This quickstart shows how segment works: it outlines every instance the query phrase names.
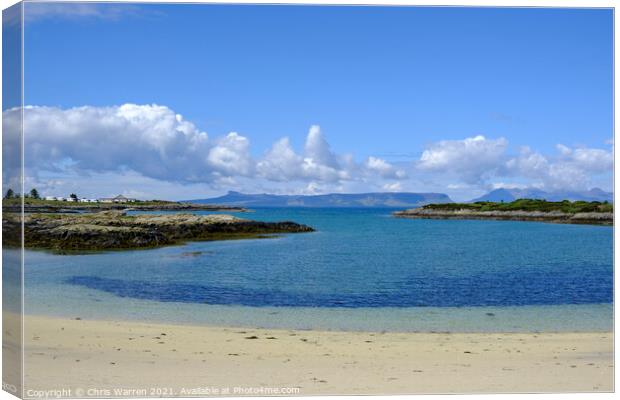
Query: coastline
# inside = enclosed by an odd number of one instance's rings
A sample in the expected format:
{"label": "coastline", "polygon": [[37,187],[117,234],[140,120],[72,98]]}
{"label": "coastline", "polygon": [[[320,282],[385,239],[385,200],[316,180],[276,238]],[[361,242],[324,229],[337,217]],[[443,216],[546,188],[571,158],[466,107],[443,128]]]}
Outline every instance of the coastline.
{"label": "coastline", "polygon": [[53,214],[45,213],[24,215],[8,213],[3,213],[3,245],[17,247],[22,246],[22,238],[18,233],[23,229],[23,246],[30,249],[47,249],[61,251],[71,250],[76,251],[111,250],[149,248],[179,244],[191,241],[207,241],[255,238],[271,234],[313,232],[314,228],[288,221],[276,222],[266,222],[242,219],[227,214],[198,215],[186,213],[142,215],[127,216],[125,210],[110,210],[96,213],[76,214]]}
{"label": "coastline", "polygon": [[[225,212],[249,212],[250,210],[242,207],[210,204],[180,203],[171,202],[151,204],[117,203],[89,203],[85,204],[81,203],[65,202],[61,202],[61,204],[31,204],[26,201],[23,207],[24,213],[67,213],[96,212],[114,210],[137,211],[202,211]],[[21,212],[22,208],[22,204],[3,204],[3,212]]]}
{"label": "coastline", "polygon": [[433,219],[456,220],[485,220],[518,221],[543,222],[551,223],[613,226],[613,213],[593,212],[573,213],[530,211],[475,211],[463,209],[450,210],[446,210],[426,208],[418,208],[393,212],[393,215],[398,218],[415,219]]}
{"label": "coastline", "polygon": [[[361,332],[236,328],[75,319],[28,315],[25,319],[26,389],[47,390],[54,388],[168,388],[175,391],[169,395],[193,395],[179,392],[182,388],[229,387],[298,387],[300,395],[325,394],[392,394],[443,393],[613,391],[613,332],[521,333],[431,333]],[[18,317],[5,312],[5,327],[11,327],[9,319]]]}

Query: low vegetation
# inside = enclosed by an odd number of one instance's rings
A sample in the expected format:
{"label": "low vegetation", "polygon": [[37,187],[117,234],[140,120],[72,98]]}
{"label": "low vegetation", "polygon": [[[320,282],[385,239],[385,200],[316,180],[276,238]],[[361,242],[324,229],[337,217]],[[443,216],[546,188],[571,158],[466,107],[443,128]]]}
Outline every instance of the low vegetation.
{"label": "low vegetation", "polygon": [[544,200],[530,199],[519,199],[512,202],[486,202],[429,204],[422,207],[423,209],[434,210],[453,211],[458,210],[483,211],[516,211],[539,212],[560,212],[569,214],[599,212],[606,213],[613,213],[613,204],[606,202],[601,202],[595,201],[591,202],[583,201],[573,201],[566,200],[559,202],[552,202]]}
{"label": "low vegetation", "polygon": [[394,212],[393,216],[401,218],[418,219],[497,220],[528,221],[574,224],[613,225],[613,204],[606,202],[566,201],[554,202],[531,199],[520,199],[512,202],[487,202],[431,204],[418,208]]}
{"label": "low vegetation", "polygon": [[[69,201],[47,200],[39,198],[27,197],[23,197],[24,205],[29,206],[39,206],[62,207],[73,207],[71,206],[90,207],[96,208],[105,205],[113,205],[124,204],[130,206],[147,206],[168,205],[177,204],[176,202],[160,200],[136,201],[128,203],[86,203],[74,201]],[[11,206],[21,206],[21,198],[17,197],[12,197],[10,198],[4,197],[2,203],[4,207]]]}
{"label": "low vegetation", "polygon": [[237,212],[248,211],[241,207],[200,204],[184,203],[172,201],[160,200],[135,200],[124,202],[103,201],[91,202],[86,202],[78,201],[79,197],[75,193],[71,193],[68,199],[64,200],[49,200],[41,198],[37,190],[33,189],[23,197],[19,194],[17,194],[9,188],[2,200],[2,207],[5,212],[19,212],[24,211],[27,213],[38,212],[53,213],[60,212],[64,213],[71,212],[95,212],[104,210],[122,209],[126,209],[150,211],[198,211],[202,210],[211,211],[224,211]]}

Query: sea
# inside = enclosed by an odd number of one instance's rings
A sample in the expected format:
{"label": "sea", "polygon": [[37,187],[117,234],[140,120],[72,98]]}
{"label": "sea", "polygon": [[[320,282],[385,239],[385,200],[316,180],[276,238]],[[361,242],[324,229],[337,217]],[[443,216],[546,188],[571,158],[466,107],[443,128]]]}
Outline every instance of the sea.
{"label": "sea", "polygon": [[[237,213],[237,217],[268,221],[294,221],[312,226],[317,232],[278,235],[257,239],[199,242],[153,249],[72,254],[27,250],[24,257],[25,313],[80,318],[217,326],[360,331],[433,332],[516,332],[611,331],[613,327],[613,227],[603,226],[556,224],[540,222],[400,219],[392,216],[393,209],[361,208],[260,208],[247,213]],[[5,257],[17,257],[19,250],[5,250]]]}

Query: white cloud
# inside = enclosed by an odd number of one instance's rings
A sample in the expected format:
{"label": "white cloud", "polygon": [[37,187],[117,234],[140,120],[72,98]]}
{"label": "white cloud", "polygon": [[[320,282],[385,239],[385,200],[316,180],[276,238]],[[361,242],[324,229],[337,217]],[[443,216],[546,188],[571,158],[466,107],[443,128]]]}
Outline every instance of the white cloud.
{"label": "white cloud", "polygon": [[317,126],[312,126],[307,136],[303,156],[296,153],[292,147],[288,138],[283,138],[276,142],[263,158],[257,162],[257,169],[259,176],[276,181],[288,181],[293,180],[308,181],[312,180],[332,182],[344,179],[350,179],[349,171],[342,168],[337,161],[336,155],[331,152],[328,145]]}
{"label": "white cloud", "polygon": [[542,178],[544,174],[547,174],[549,167],[549,163],[546,157],[539,153],[534,152],[528,147],[522,147],[519,156],[511,159],[506,162],[506,166],[509,171],[513,171],[517,173],[517,175],[522,175],[534,179],[538,179]]}
{"label": "white cloud", "polygon": [[423,171],[437,172],[454,175],[468,184],[481,183],[485,177],[492,175],[495,170],[500,167],[508,145],[507,140],[503,138],[495,139],[488,139],[480,135],[462,140],[446,140],[433,144],[423,152],[417,164],[417,168]]}
{"label": "white cloud", "polygon": [[585,171],[592,173],[596,173],[608,171],[613,168],[613,151],[609,150],[588,148],[580,148],[572,149],[562,144],[558,144],[557,147],[561,155],[561,159],[560,162],[569,163]]}
{"label": "white cloud", "polygon": [[387,184],[383,185],[383,189],[389,192],[398,192],[403,190],[402,183],[400,182],[396,182],[392,183],[385,183]]}
{"label": "white cloud", "polygon": [[[192,198],[190,189],[202,193],[219,192],[229,190],[288,193],[360,192],[386,190],[457,192],[461,197],[476,191],[510,185],[533,186],[545,189],[581,189],[595,183],[609,190],[613,165],[613,143],[606,149],[557,145],[557,154],[545,155],[524,146],[517,154],[510,154],[507,140],[503,138],[494,139],[478,136],[457,140],[443,140],[430,145],[414,163],[394,163],[375,156],[369,156],[357,162],[353,154],[339,154],[333,151],[318,125],[312,125],[306,135],[303,147],[296,151],[287,137],[279,139],[262,156],[254,158],[249,138],[235,132],[219,137],[212,137],[166,106],[125,104],[120,106],[100,107],[86,106],[67,109],[31,106],[24,108],[25,163],[28,182],[56,195],[61,190],[81,191],[92,195],[110,195],[115,192],[140,193],[153,197],[161,194],[179,193],[174,198]],[[19,108],[3,111],[3,127],[5,132],[18,130],[21,118]],[[10,166],[11,154],[19,154],[19,142],[14,135],[5,135],[3,152],[6,166]],[[5,186],[14,182],[4,169]]]}
{"label": "white cloud", "polygon": [[[317,124],[310,127],[301,154],[294,151],[288,138],[279,139],[258,161],[252,158],[249,138],[234,132],[215,139],[166,106],[125,104],[120,106],[100,107],[87,106],[64,109],[53,107],[28,106],[24,109],[25,163],[28,175],[36,178],[40,172],[80,176],[111,173],[125,174],[133,172],[150,179],[181,184],[208,184],[214,187],[235,187],[241,178],[279,182],[314,183],[314,191],[320,185],[333,188],[345,181],[375,182],[381,186],[384,180],[405,178],[405,172],[376,157],[370,157],[364,162],[357,163],[351,154],[340,155],[333,152]],[[20,109],[11,109],[3,112],[5,131],[19,129]],[[6,140],[5,153],[18,152],[19,142]]]}
{"label": "white cloud", "polygon": [[582,147],[572,148],[559,143],[556,147],[559,154],[555,156],[546,156],[540,153],[533,151],[528,147],[522,148],[519,155],[507,161],[506,166],[508,172],[514,175],[530,178],[530,186],[536,186],[550,190],[573,189],[587,189],[592,183],[593,177],[613,171],[613,149],[608,150]]}
{"label": "white cloud", "polygon": [[[24,115],[25,166],[31,171],[44,170],[54,171],[74,170],[82,173],[112,171],[133,170],[147,177],[163,180],[189,182],[212,180],[212,173],[222,169],[226,173],[226,166],[209,164],[206,156],[212,146],[209,142],[208,135],[165,106],[125,104],[121,106],[105,107],[92,107],[88,106],[65,109],[50,107],[25,107]],[[12,109],[4,112],[5,122],[14,125],[19,125],[19,109]]]}
{"label": "white cloud", "polygon": [[268,179],[278,181],[284,181],[297,178],[302,175],[302,167],[303,159],[300,155],[296,154],[291,145],[289,138],[285,137],[275,142],[270,150],[266,154],[263,159],[257,163],[257,170],[259,175]]}
{"label": "white cloud", "polygon": [[225,137],[219,140],[217,144],[209,150],[208,159],[209,163],[215,168],[224,172],[228,175],[238,175],[245,176],[250,175],[253,171],[253,162],[251,158],[249,149],[250,145],[248,139],[239,135],[235,132],[231,132]]}
{"label": "white cloud", "polygon": [[288,138],[283,138],[277,141],[261,160],[257,161],[258,176],[277,181],[289,181],[294,180],[324,182],[337,182],[363,179],[367,178],[374,179],[378,178],[385,179],[402,179],[406,177],[405,171],[396,168],[382,159],[370,156],[364,163],[357,164],[351,154],[339,155],[335,154],[322,134],[319,126],[313,124],[307,135],[302,155],[296,153],[292,147]]}
{"label": "white cloud", "polygon": [[320,127],[317,125],[312,125],[307,136],[304,149],[304,155],[306,159],[308,159],[310,164],[320,165],[326,167],[336,170],[340,168],[336,156],[331,150],[329,145],[323,136]]}
{"label": "white cloud", "polygon": [[395,168],[393,165],[380,158],[369,156],[365,163],[365,166],[368,171],[376,173],[380,175],[381,177],[391,179],[404,179],[407,177],[407,173],[404,170]]}
{"label": "white cloud", "polygon": [[490,189],[523,189],[535,187],[540,187],[536,185],[522,183],[504,182],[495,182],[490,185]]}
{"label": "white cloud", "polygon": [[[416,165],[417,171],[426,173],[442,182],[444,188],[460,190],[469,186],[471,191],[476,188],[483,189],[506,187],[533,187],[549,190],[575,189],[579,190],[591,188],[593,184],[612,180],[609,176],[613,170],[613,143],[611,149],[601,149],[581,147],[572,148],[561,144],[557,144],[558,155],[544,155],[526,146],[521,148],[516,156],[510,156],[508,152],[508,142],[505,138],[487,139],[483,135],[459,140],[441,141],[432,145],[424,151]],[[514,182],[504,183],[504,177]],[[609,191],[612,185],[605,185]]]}

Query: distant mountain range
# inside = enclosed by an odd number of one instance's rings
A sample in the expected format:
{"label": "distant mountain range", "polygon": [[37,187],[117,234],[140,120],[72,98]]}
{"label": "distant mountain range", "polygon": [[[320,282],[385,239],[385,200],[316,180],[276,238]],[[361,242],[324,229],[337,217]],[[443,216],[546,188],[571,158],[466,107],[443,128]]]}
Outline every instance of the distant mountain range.
{"label": "distant mountain range", "polygon": [[483,201],[504,202],[510,202],[521,198],[538,199],[544,199],[550,201],[558,201],[567,200],[576,201],[580,200],[585,201],[604,201],[613,202],[613,193],[604,191],[598,188],[594,188],[586,191],[558,191],[548,192],[538,189],[530,188],[524,189],[496,189],[478,198],[471,200],[471,202]]}
{"label": "distant mountain range", "polygon": [[384,193],[340,194],[339,193],[319,195],[285,195],[263,194],[247,194],[231,191],[220,197],[205,199],[190,200],[186,202],[205,204],[232,205],[250,207],[394,207],[411,208],[433,203],[449,203],[453,201],[445,194],[437,193],[394,193],[390,192]]}
{"label": "distant mountain range", "polygon": [[[227,194],[219,197],[204,199],[187,200],[183,202],[202,204],[211,204],[247,207],[386,207],[413,208],[433,203],[449,203],[453,202],[448,195],[440,193],[405,193],[399,192],[344,194],[338,193],[319,195],[286,195],[264,194],[246,194],[229,190]],[[469,202],[481,201],[510,202],[521,198],[538,199],[544,199],[550,201],[575,200],[592,201],[606,201],[613,202],[613,193],[596,188],[585,191],[558,191],[548,192],[533,188],[525,189],[496,189]]]}

